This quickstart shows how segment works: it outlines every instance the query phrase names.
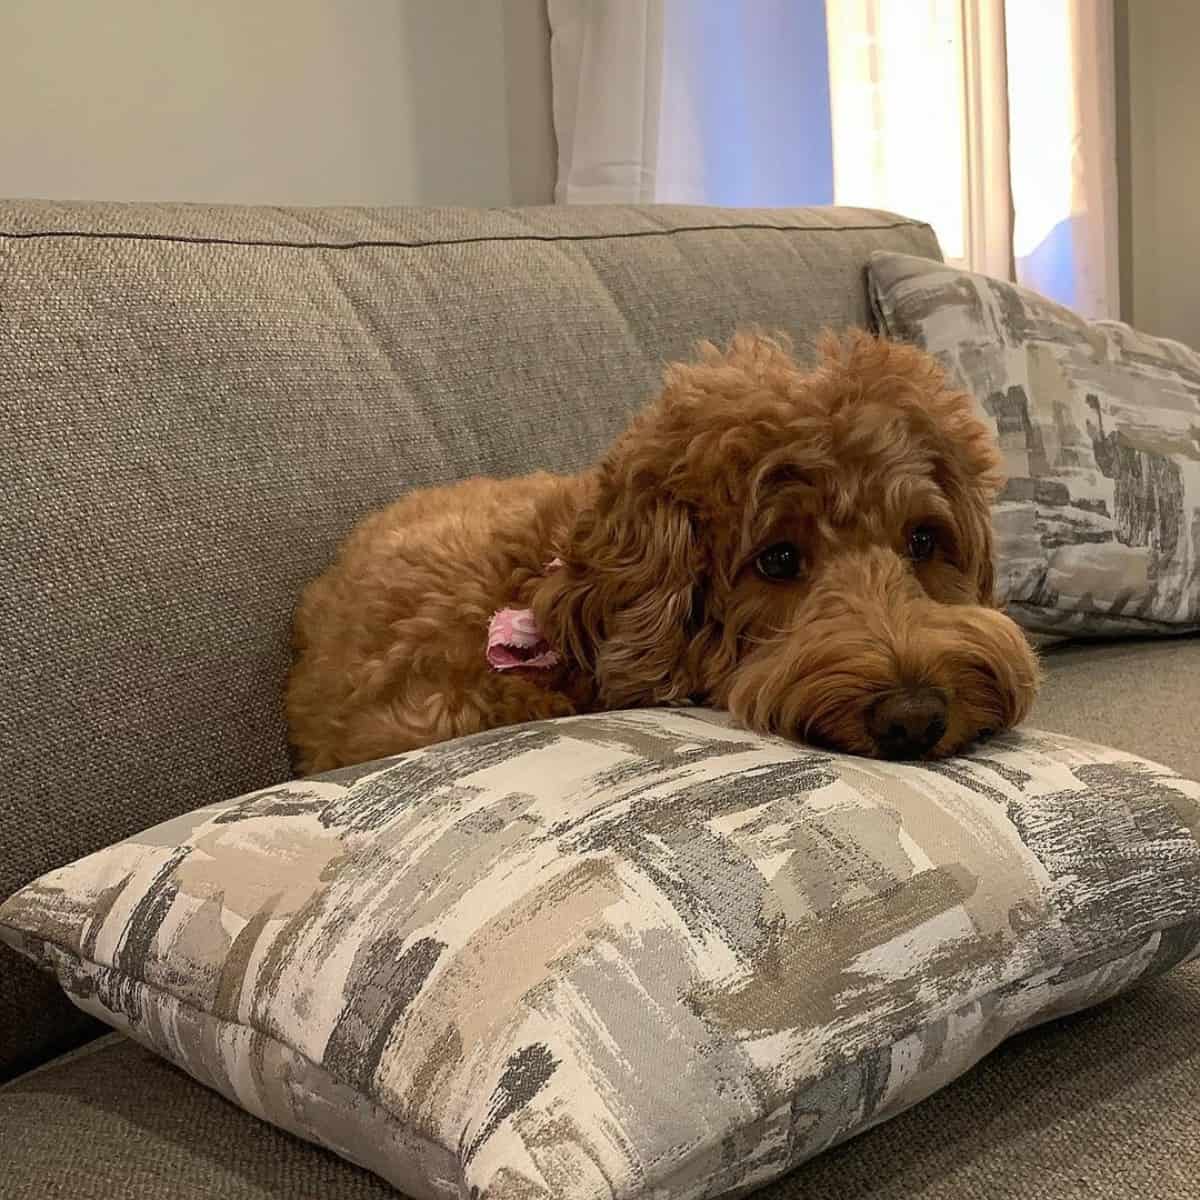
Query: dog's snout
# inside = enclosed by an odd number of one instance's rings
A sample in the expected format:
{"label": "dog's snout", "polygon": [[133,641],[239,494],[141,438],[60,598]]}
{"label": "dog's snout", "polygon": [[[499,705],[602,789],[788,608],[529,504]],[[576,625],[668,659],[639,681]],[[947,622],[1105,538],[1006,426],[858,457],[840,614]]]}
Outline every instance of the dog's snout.
{"label": "dog's snout", "polygon": [[934,748],[946,733],[948,711],[946,699],[938,690],[927,687],[908,687],[889,692],[874,704],[868,715],[868,728],[881,756],[889,759],[916,758]]}

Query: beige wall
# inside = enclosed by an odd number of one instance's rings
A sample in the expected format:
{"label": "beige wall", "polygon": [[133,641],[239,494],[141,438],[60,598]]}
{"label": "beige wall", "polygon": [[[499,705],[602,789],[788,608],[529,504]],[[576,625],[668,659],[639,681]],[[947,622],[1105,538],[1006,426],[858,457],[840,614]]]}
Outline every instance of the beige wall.
{"label": "beige wall", "polygon": [[1123,0],[1117,6],[1117,60],[1122,239],[1123,311],[1127,319],[1145,331],[1176,338],[1200,349],[1200,0]]}
{"label": "beige wall", "polygon": [[0,28],[0,195],[27,197],[315,204],[500,204],[551,202],[555,150],[550,107],[548,31],[542,0],[82,0],[1,0]]}

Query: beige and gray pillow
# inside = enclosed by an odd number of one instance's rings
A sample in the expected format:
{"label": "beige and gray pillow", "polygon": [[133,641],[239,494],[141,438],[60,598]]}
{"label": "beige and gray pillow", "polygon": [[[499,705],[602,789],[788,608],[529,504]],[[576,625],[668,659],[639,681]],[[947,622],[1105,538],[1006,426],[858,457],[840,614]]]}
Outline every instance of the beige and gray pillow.
{"label": "beige and gray pillow", "polygon": [[491,1200],[717,1196],[763,1183],[841,1140],[910,1106],[959,1075],[1013,1032],[1107,998],[1200,950],[1200,786],[1130,755],[1036,732],[1005,736],[947,763],[915,765],[838,756],[747,733],[704,709],[623,712],[512,727],[205,807],[39,878],[0,906],[0,937],[57,975],[70,998],[254,1114],[371,1168],[417,1200],[487,1196]]}
{"label": "beige and gray pillow", "polygon": [[1008,283],[911,255],[877,252],[869,259],[870,290],[881,332],[919,344],[939,357],[966,390],[975,395],[1004,452],[1009,481],[996,506],[998,585],[1012,615],[1028,629],[1045,634],[1114,635],[1200,630],[1200,354],[1177,342],[1147,336],[1117,322],[1089,322],[1037,294]]}

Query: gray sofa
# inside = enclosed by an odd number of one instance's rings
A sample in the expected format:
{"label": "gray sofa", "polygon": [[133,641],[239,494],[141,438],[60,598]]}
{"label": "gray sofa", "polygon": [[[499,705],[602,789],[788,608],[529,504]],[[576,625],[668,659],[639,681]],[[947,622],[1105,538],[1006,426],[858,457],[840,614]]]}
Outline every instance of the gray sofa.
{"label": "gray sofa", "polygon": [[[305,210],[17,203],[0,204],[0,746],[0,896],[47,870],[179,812],[271,783],[290,774],[280,700],[293,600],[359,515],[408,489],[476,474],[576,468],[591,460],[655,386],[662,362],[748,322],[789,331],[803,349],[821,326],[868,322],[863,266],[874,248],[937,255],[928,227],[890,214],[844,209],[757,211],[665,207],[507,210]],[[1189,1197],[1200,1192],[1200,968],[1186,968],[1102,1009],[1022,1036],[929,1102],[820,1158],[762,1194],[777,1197]],[[3,953],[0,965],[0,1182],[0,1197],[319,1197],[334,1200],[393,1194],[376,1178],[259,1123],[130,1043],[102,1034],[17,956]],[[1054,647],[1033,724],[1128,748],[1200,778],[1200,639]]]}

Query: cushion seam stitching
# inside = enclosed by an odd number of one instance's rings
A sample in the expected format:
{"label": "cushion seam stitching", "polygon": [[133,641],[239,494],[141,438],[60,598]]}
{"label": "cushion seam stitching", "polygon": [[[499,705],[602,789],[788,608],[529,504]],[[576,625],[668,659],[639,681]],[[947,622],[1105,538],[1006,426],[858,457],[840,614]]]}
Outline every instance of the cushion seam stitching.
{"label": "cushion seam stitching", "polygon": [[[256,1024],[220,1017],[190,1002],[169,989],[140,978],[116,966],[109,966],[71,950],[54,940],[0,922],[0,927],[23,937],[32,937],[37,941],[54,947],[69,959],[103,970],[113,971],[147,990],[169,998],[189,1010],[218,1023],[239,1028],[273,1042],[323,1073],[335,1082],[361,1096],[399,1125],[412,1130],[416,1136],[441,1152],[456,1158],[457,1151],[416,1130],[415,1123],[400,1116],[391,1108],[335,1074],[301,1050],[276,1035],[261,1028]],[[893,1045],[917,1034],[965,1004],[974,1003],[1032,978],[1050,964],[1044,964],[1040,969],[1027,972],[998,986],[971,995],[900,1033],[862,1052],[859,1058],[879,1052],[887,1045]],[[1137,936],[1142,944],[1152,936],[1197,923],[1195,919],[1166,925],[1155,925]],[[680,1160],[672,1165],[672,1173],[676,1172],[688,1161],[713,1142],[694,1142]],[[1067,969],[1091,957],[1097,948],[1061,960],[1052,965],[1058,970]],[[666,1159],[670,1151],[665,1151],[645,1162],[646,1173]],[[754,1120],[766,1119],[771,1113],[763,1111]],[[789,1100],[799,1093],[797,1089],[787,1095]],[[463,1164],[458,1160],[459,1173],[463,1175]],[[250,1116],[257,1116],[239,1104]],[[159,1054],[163,1058],[176,1061],[165,1054]],[[56,970],[54,976],[63,987]],[[327,1149],[332,1149],[323,1142],[319,1142]],[[643,1178],[642,1187],[648,1182]]]}
{"label": "cushion seam stitching", "polygon": [[724,225],[701,225],[588,234],[501,234],[439,239],[357,239],[345,242],[226,238],[215,236],[73,230],[42,230],[22,232],[0,230],[0,239],[25,240],[78,239],[105,241],[124,241],[294,249],[346,250],[377,248],[421,249],[438,247],[510,242],[568,243],[655,237],[668,237],[684,233],[758,231],[788,233],[830,233],[883,231],[902,228],[931,229],[927,222],[906,220],[885,224],[818,226],[796,226],[749,222]]}
{"label": "cushion seam stitching", "polygon": [[[975,1004],[1004,990],[1017,986],[1034,977],[1039,972],[1031,972],[1005,984],[977,994],[946,1010],[936,1017],[926,1020],[889,1040],[871,1047],[861,1052],[843,1066],[864,1061],[888,1047],[919,1035],[924,1031],[966,1004]],[[988,1057],[1006,1041],[1044,1022],[1036,1020],[1033,1025],[1025,1025],[1014,1030],[962,1072],[954,1076],[950,1081],[908,1107],[912,1108],[919,1107],[923,1102],[965,1076],[973,1067]],[[707,1141],[693,1144],[667,1174],[655,1182],[655,1186],[662,1186],[667,1183],[701,1153],[720,1139],[712,1138]],[[1151,936],[1187,926],[1195,926],[1198,922],[1194,919],[1151,929],[1128,954],[1119,957],[1124,960],[1138,951]],[[879,1121],[868,1118],[868,1123],[854,1127],[852,1131],[843,1130],[834,1144],[844,1142],[859,1133],[865,1132],[875,1124],[885,1124],[905,1110],[902,1109]],[[793,1170],[824,1152],[820,1150],[793,1164],[783,1172],[756,1186],[764,1186],[769,1183],[777,1182]],[[1147,980],[1147,971],[1143,970],[1134,980],[1106,999],[1112,1000]],[[1055,965],[1057,970],[1066,970],[1092,956],[1088,954],[1078,954]],[[786,1096],[784,1103],[791,1103],[799,1093],[798,1088]],[[756,1120],[767,1120],[773,1111],[761,1114]],[[662,1161],[665,1155],[661,1155],[648,1165],[652,1166]],[[1092,1008],[1103,1001],[1088,1002],[1086,1008]]]}
{"label": "cushion seam stitching", "polygon": [[1030,610],[1042,614],[1053,614],[1061,618],[1064,625],[1072,617],[1076,616],[1108,620],[1116,624],[1121,624],[1147,627],[1150,631],[1183,633],[1200,630],[1200,625],[1190,620],[1177,622],[1135,615],[1116,614],[1092,608],[1059,608],[1010,597],[1006,601],[1006,605]]}
{"label": "cushion seam stitching", "polygon": [[[76,963],[111,972],[158,996],[167,998],[190,1012],[220,1025],[243,1030],[275,1044],[325,1075],[339,1086],[346,1088],[386,1115],[396,1125],[409,1131],[428,1146],[455,1159],[462,1176],[462,1164],[457,1158],[457,1152],[419,1130],[414,1121],[405,1119],[375,1097],[337,1075],[289,1042],[251,1022],[230,1019],[198,1006],[170,989],[136,976],[118,967],[108,965],[73,951],[53,939],[31,934],[38,942],[51,946]],[[167,1054],[152,1050],[158,1057],[179,1067],[198,1083],[224,1095],[216,1086],[203,1084],[179,1061]],[[250,1116],[276,1128],[283,1128],[267,1118],[259,1116],[237,1101],[230,1101]],[[142,1041],[115,1026],[109,1026],[116,1032],[149,1050]],[[307,1139],[346,1160],[354,1161],[334,1150],[326,1142]],[[0,924],[2,928],[24,935],[25,931],[6,924]],[[64,992],[70,997],[56,971],[52,973]],[[107,1005],[102,1005],[107,1012],[116,1012]]]}

